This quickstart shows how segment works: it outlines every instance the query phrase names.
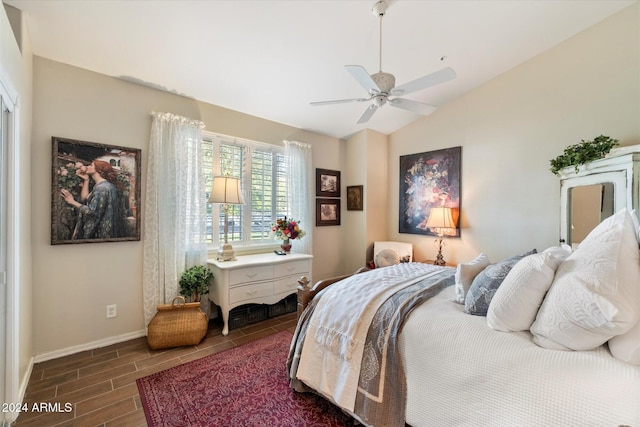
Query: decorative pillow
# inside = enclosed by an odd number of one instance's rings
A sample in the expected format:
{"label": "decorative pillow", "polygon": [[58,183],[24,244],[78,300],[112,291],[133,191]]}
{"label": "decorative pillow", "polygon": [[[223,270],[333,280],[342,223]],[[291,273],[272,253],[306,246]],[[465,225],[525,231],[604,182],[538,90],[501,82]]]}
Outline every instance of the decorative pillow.
{"label": "decorative pillow", "polygon": [[624,209],[605,220],[592,230],[575,251],[559,267],[551,287],[545,298],[534,322],[531,327],[534,342],[542,347],[554,349],[590,350],[597,347],[617,335],[624,334],[637,323],[639,314],[637,304],[640,293],[640,254],[632,219],[628,210]]}
{"label": "decorative pillow", "polygon": [[522,259],[511,269],[491,300],[487,314],[487,323],[491,328],[501,331],[523,331],[528,330],[535,319],[539,308],[553,280],[555,272],[562,261],[568,257],[569,252],[561,247],[556,246],[546,250],[542,253],[533,254]]}
{"label": "decorative pillow", "polygon": [[498,263],[489,265],[475,277],[470,287],[465,299],[465,312],[474,315],[486,316],[490,302],[499,287],[509,272],[517,262],[526,256],[536,253],[535,248],[532,251],[505,259]]}
{"label": "decorative pillow", "polygon": [[640,365],[640,322],[637,322],[629,331],[624,334],[616,336],[610,339],[608,343],[611,354],[616,358],[627,363],[635,365]]}
{"label": "decorative pillow", "polygon": [[475,277],[490,264],[487,254],[481,253],[473,260],[466,263],[458,264],[455,276],[455,291],[456,295],[455,302],[462,304],[464,304],[467,293]]}
{"label": "decorative pillow", "polygon": [[399,264],[400,262],[400,258],[397,252],[391,249],[384,249],[377,254],[375,260],[376,267],[384,267]]}

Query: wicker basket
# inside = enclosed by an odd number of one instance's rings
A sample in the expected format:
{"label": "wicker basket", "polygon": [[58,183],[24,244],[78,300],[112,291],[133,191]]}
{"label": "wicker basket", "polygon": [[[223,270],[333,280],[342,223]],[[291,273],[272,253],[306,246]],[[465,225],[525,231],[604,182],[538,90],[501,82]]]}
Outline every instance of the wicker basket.
{"label": "wicker basket", "polygon": [[198,344],[207,333],[208,325],[208,320],[206,315],[200,308],[200,303],[186,303],[184,297],[178,296],[173,299],[172,304],[162,305],[157,306],[157,312],[148,325],[148,343],[150,348],[154,350],[182,346]]}

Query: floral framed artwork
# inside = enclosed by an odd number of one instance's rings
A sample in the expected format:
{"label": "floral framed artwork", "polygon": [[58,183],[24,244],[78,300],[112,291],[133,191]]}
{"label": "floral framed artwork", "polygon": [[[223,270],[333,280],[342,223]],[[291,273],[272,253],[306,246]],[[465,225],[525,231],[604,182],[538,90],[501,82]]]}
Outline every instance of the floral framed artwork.
{"label": "floral framed artwork", "polygon": [[141,150],[137,149],[56,137],[52,137],[52,179],[51,202],[51,245],[81,243],[131,241],[140,240],[140,200]]}
{"label": "floral framed artwork", "polygon": [[363,211],[363,185],[358,185],[356,186],[347,186],[347,210],[354,210]]}
{"label": "floral framed artwork", "polygon": [[341,197],[340,175],[340,171],[316,168],[316,196],[327,197]]}
{"label": "floral framed artwork", "polygon": [[437,232],[426,227],[427,221],[431,207],[451,207],[456,228],[451,230],[447,234],[453,237],[460,237],[460,231],[459,217],[460,205],[461,147],[455,147],[428,152],[400,156],[399,179],[399,232],[403,233],[427,235],[437,235]]}
{"label": "floral framed artwork", "polygon": [[341,207],[340,203],[340,199],[334,199],[316,198],[316,226],[323,226],[340,225],[340,211]]}

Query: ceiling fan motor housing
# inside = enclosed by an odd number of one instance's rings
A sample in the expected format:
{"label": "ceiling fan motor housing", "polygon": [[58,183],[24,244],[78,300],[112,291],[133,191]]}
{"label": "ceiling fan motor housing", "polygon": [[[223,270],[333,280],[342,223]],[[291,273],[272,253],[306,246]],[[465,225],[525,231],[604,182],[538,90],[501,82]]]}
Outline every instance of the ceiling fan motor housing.
{"label": "ceiling fan motor housing", "polygon": [[385,1],[381,0],[375,3],[372,8],[372,12],[376,17],[380,16],[384,16],[385,13],[387,9],[387,4]]}

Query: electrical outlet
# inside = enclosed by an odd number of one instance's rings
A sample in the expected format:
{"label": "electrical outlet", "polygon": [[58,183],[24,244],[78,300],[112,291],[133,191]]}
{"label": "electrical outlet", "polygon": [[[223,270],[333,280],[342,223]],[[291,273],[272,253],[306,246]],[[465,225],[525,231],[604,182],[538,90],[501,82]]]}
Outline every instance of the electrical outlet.
{"label": "electrical outlet", "polygon": [[117,305],[115,304],[111,305],[107,305],[106,308],[106,318],[113,318],[117,316]]}

